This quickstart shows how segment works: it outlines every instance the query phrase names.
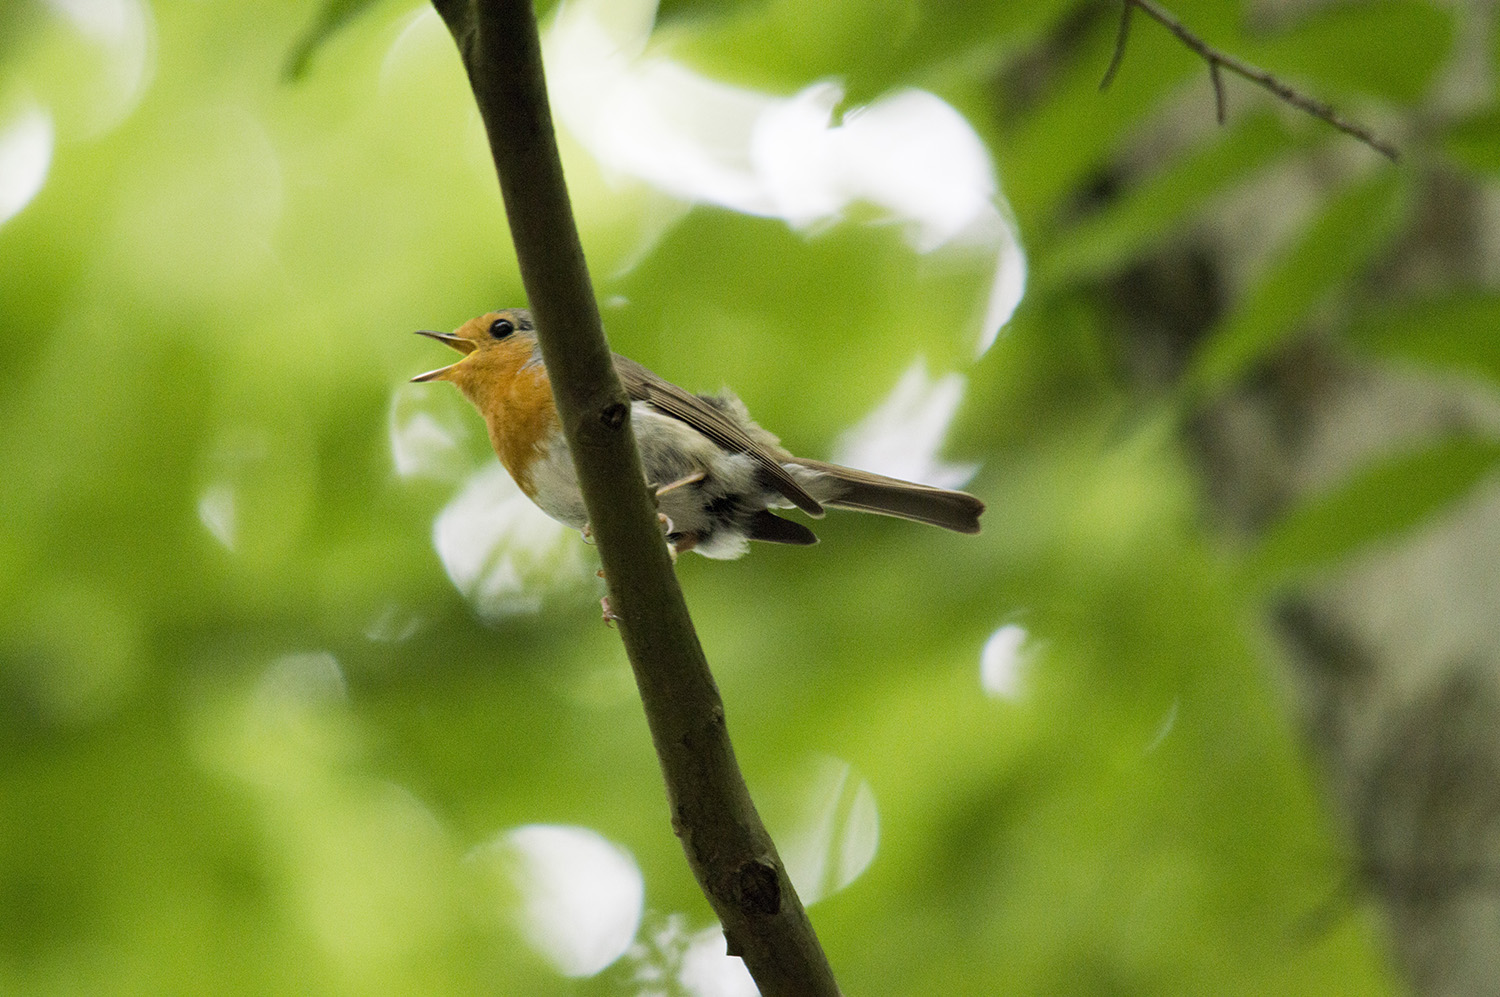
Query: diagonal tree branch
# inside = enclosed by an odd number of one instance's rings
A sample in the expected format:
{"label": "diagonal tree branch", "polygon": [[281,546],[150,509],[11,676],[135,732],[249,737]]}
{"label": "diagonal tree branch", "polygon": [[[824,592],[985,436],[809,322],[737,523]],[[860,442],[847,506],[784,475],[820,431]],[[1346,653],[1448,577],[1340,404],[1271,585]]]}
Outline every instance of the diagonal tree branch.
{"label": "diagonal tree branch", "polygon": [[567,194],[547,98],[537,26],[531,0],[433,0],[456,42],[486,127],[524,283],[567,440],[570,445],[622,638],[633,668],[665,780],[672,822],[694,873],[723,925],[730,953],[741,956],[764,997],[837,997],[839,990],[805,912],[745,787],[727,732],[723,707],[671,566],[644,479],[630,423],[628,401],[612,365]]}
{"label": "diagonal tree branch", "polygon": [[1138,8],[1172,32],[1190,49],[1206,60],[1215,92],[1217,120],[1222,125],[1227,115],[1222,70],[1226,69],[1260,86],[1285,102],[1321,120],[1367,145],[1393,161],[1399,160],[1399,152],[1394,146],[1376,137],[1367,128],[1342,117],[1327,104],[1310,97],[1281,81],[1268,72],[1209,45],[1153,0],[1122,0],[1122,13],[1113,56],[1100,85],[1101,90],[1109,86],[1122,63],[1127,42],[1132,11]]}

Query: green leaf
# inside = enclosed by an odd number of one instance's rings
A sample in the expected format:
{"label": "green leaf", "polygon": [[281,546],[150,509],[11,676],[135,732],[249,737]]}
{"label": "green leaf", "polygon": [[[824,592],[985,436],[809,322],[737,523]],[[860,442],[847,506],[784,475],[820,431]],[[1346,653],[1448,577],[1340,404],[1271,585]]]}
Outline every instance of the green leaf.
{"label": "green leaf", "polygon": [[1404,303],[1396,309],[1370,313],[1354,324],[1347,334],[1351,342],[1379,356],[1482,375],[1500,384],[1500,296],[1471,293],[1446,298]]}
{"label": "green leaf", "polygon": [[1451,16],[1430,3],[1415,0],[1385,0],[1373,3],[1350,3],[1329,8],[1307,18],[1285,34],[1256,47],[1247,57],[1279,76],[1283,74],[1311,80],[1321,88],[1371,95],[1398,102],[1414,102],[1424,93],[1451,47],[1454,30]]}
{"label": "green leaf", "polygon": [[1448,130],[1443,143],[1447,152],[1462,165],[1476,171],[1500,175],[1500,109],[1490,109],[1456,123]]}
{"label": "green leaf", "polygon": [[1036,262],[1032,293],[1038,294],[1123,265],[1148,247],[1174,235],[1180,223],[1241,178],[1299,144],[1273,115],[1256,115],[1239,120],[1221,131],[1213,142],[1189,150],[1186,155],[1113,202],[1107,208],[1053,237],[1053,247],[1043,244],[1032,247]]}
{"label": "green leaf", "polygon": [[314,54],[331,38],[367,9],[381,0],[325,0],[316,18],[297,41],[289,55],[283,71],[284,79],[298,81],[305,75]]}
{"label": "green leaf", "polygon": [[1385,167],[1337,195],[1248,291],[1236,307],[1207,338],[1183,384],[1190,393],[1215,390],[1227,384],[1281,343],[1314,307],[1360,273],[1400,227],[1407,214],[1408,188],[1403,174]]}
{"label": "green leaf", "polygon": [[1343,483],[1297,507],[1269,530],[1253,559],[1254,573],[1268,582],[1336,562],[1374,542],[1412,528],[1465,493],[1500,464],[1500,442],[1469,437],[1450,438],[1413,453],[1404,453],[1360,470]]}

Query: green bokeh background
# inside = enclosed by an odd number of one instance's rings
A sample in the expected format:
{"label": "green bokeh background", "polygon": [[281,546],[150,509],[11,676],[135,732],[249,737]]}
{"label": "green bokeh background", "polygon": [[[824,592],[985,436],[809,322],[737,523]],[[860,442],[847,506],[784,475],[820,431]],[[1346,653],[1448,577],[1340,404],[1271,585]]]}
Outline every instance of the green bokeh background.
{"label": "green bokeh background", "polygon": [[[451,42],[430,33],[387,58],[418,7],[393,0],[369,6],[316,47],[296,83],[282,71],[320,12],[314,3],[155,3],[149,87],[121,120],[96,126],[108,60],[50,7],[24,0],[0,11],[0,110],[45,105],[57,119],[58,141],[46,185],[0,236],[0,992],[20,994],[542,994],[639,992],[623,969],[566,981],[521,942],[506,898],[462,857],[511,827],[534,822],[587,826],[629,850],[642,869],[651,916],[712,923],[669,826],[659,775],[621,649],[586,584],[549,594],[540,612],[486,623],[452,586],[432,546],[432,523],[456,484],[397,477],[390,452],[390,404],[405,378],[446,361],[411,333],[523,300],[484,140]],[[575,207],[598,286],[613,346],[687,387],[735,389],[794,450],[816,457],[883,398],[916,356],[969,381],[945,454],[983,465],[970,487],[990,505],[977,539],[869,517],[828,517],[816,549],[760,547],[736,563],[685,557],[677,569],[723,693],[740,762],[767,811],[810,760],[833,755],[866,779],[880,810],[880,848],[865,874],[811,910],[847,994],[1385,994],[1395,992],[1374,909],[1344,889],[1354,860],[1302,746],[1260,612],[1269,580],[1404,525],[1493,466],[1494,454],[1458,453],[1470,472],[1391,522],[1320,547],[1318,521],[1360,509],[1360,481],[1294,520],[1265,547],[1215,528],[1181,430],[1183,409],[1231,383],[1366,266],[1402,219],[1410,172],[1369,161],[1292,233],[1179,383],[1145,398],[1123,378],[1098,281],[1185,232],[1201,209],[1254,171],[1344,138],[1238,91],[1236,112],[1099,208],[1081,196],[1166,102],[1194,94],[1213,113],[1201,65],[1164,32],[1138,23],[1120,78],[1098,93],[1115,26],[1060,2],[777,1],[668,4],[659,33],[665,50],[710,76],[783,94],[836,75],[859,104],[901,85],[930,89],[962,111],[990,148],[1031,260],[1032,289],[1000,343],[974,362],[968,325],[987,278],[984,257],[918,258],[893,228],[849,222],[812,235],[714,208],[695,208],[627,273],[656,202],[612,183],[566,142]],[[1177,4],[1205,35],[1360,107],[1397,106],[1423,92],[1450,47],[1447,16],[1420,2],[1367,5],[1269,33],[1244,30],[1239,4]],[[1007,621],[1029,631],[1022,696],[988,698],[978,681],[981,647]],[[295,653],[335,662],[344,682],[276,699],[267,672]],[[1054,56],[1026,101],[1000,83],[1067,18],[1084,41]],[[200,521],[199,501],[214,486],[234,492],[237,543],[227,550]],[[489,459],[477,418],[451,400],[474,466]],[[392,611],[413,630],[404,640],[370,639],[371,622]],[[1401,327],[1366,329],[1374,348],[1403,353]],[[1454,140],[1455,155],[1489,169],[1484,143]]]}

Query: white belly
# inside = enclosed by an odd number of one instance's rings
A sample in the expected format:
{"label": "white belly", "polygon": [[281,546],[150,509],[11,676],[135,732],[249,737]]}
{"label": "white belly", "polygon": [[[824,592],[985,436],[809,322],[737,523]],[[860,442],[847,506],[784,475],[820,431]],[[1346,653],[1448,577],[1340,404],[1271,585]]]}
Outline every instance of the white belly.
{"label": "white belly", "polygon": [[[742,553],[748,542],[738,530],[724,528],[728,509],[739,506],[765,508],[769,500],[780,500],[781,496],[768,492],[758,481],[755,462],[747,455],[727,453],[682,421],[659,412],[643,401],[632,405],[632,423],[642,460],[645,479],[650,488],[661,491],[657,509],[668,518],[667,532],[697,536],[697,551],[712,558],[732,558]],[[570,451],[561,440],[531,463],[530,472],[536,504],[552,518],[575,529],[582,529],[588,521]],[[669,486],[696,478],[673,489]]]}
{"label": "white belly", "polygon": [[575,529],[583,529],[588,519],[569,448],[559,435],[557,444],[542,452],[529,468],[534,502],[553,519]]}

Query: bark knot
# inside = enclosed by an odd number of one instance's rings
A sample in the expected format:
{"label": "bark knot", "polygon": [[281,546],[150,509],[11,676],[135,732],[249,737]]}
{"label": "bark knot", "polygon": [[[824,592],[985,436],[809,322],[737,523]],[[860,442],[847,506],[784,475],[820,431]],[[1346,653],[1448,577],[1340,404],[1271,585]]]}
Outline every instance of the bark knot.
{"label": "bark knot", "polygon": [[769,917],[778,914],[781,908],[781,890],[778,871],[772,864],[756,859],[742,864],[737,871],[735,887],[736,901],[741,908],[753,916]]}
{"label": "bark knot", "polygon": [[601,423],[610,430],[618,430],[624,423],[628,410],[627,406],[620,402],[614,402],[607,405],[601,410],[599,418]]}

